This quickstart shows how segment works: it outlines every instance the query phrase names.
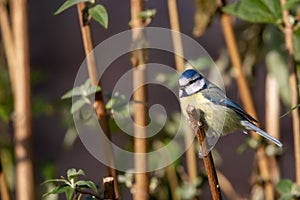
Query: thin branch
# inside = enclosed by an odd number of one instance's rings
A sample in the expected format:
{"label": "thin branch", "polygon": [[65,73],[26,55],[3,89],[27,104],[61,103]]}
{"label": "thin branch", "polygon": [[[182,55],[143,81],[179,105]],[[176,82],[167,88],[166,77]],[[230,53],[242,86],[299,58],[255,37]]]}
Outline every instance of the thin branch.
{"label": "thin branch", "polygon": [[[131,60],[133,68],[133,100],[136,102],[147,102],[146,88],[145,84],[146,80],[146,74],[147,52],[145,48],[146,44],[146,40],[143,28],[145,25],[143,21],[139,16],[140,12],[144,10],[144,0],[131,0],[131,18],[132,40],[132,46],[139,48],[131,52]],[[134,200],[145,200],[149,198],[149,180],[147,170],[147,159],[146,155],[147,151],[147,131],[145,127],[147,124],[147,109],[145,103],[135,103],[134,106],[134,142],[135,162],[134,164],[136,173],[135,174],[135,181],[133,197]]]}
{"label": "thin branch", "polygon": [[29,50],[28,43],[29,39],[28,34],[27,9],[27,0],[11,0],[11,10],[14,44],[14,50],[16,63],[14,73],[12,76],[15,83],[13,83],[14,90],[14,112],[15,116],[14,118],[15,132],[14,136],[16,165],[16,199],[29,200],[35,200],[34,180],[32,146],[31,112],[31,100],[30,77],[29,54]]}
{"label": "thin branch", "polygon": [[204,128],[205,124],[201,119],[199,120],[199,115],[197,112],[196,108],[190,105],[186,108],[186,111],[189,117],[189,120],[195,129],[194,130],[198,140],[199,145],[203,152],[203,155],[207,155],[203,157],[204,164],[207,174],[210,187],[213,200],[218,200],[222,199],[220,186],[218,180],[216,170],[214,165],[213,158],[211,152],[207,152],[207,150],[205,140],[205,132]]}
{"label": "thin branch", "polygon": [[[175,59],[176,68],[178,72],[183,72],[185,68],[185,62],[183,57],[182,57],[184,54],[183,49],[182,40],[179,33],[180,33],[180,26],[178,14],[177,1],[175,0],[168,0],[168,6],[170,22],[170,25],[172,32],[172,39],[174,51],[175,53],[179,53],[181,55],[174,55]],[[193,140],[193,134],[190,128],[186,126],[185,127],[185,141],[186,145],[189,145],[186,151],[187,167],[189,176],[189,180],[190,182],[194,182],[197,178],[198,174],[197,173],[197,167],[195,150],[195,146],[194,142],[190,142]],[[178,188],[178,185],[174,185],[177,181],[172,183],[172,186],[177,188],[172,188],[174,189]],[[174,32],[173,31],[176,31],[176,33]]]}
{"label": "thin branch", "polygon": [[8,66],[9,72],[12,88],[13,94],[15,89],[14,83],[15,85],[15,81],[14,74],[15,74],[14,70],[16,70],[16,64],[14,44],[13,39],[13,35],[11,26],[9,22],[9,18],[5,3],[5,1],[0,1],[0,22],[1,34],[3,39],[4,47],[7,59]]}
{"label": "thin branch", "polygon": [[[90,79],[93,86],[97,86],[97,85],[101,87],[97,70],[95,57],[93,51],[93,45],[91,33],[90,25],[85,22],[83,16],[85,6],[85,2],[77,4],[77,8],[80,24],[83,42],[86,57],[87,61],[87,65]],[[111,140],[111,133],[108,121],[107,113],[105,108],[105,104],[101,90],[95,94],[95,98],[94,107],[97,115],[98,121],[103,131],[106,135],[109,140]],[[108,176],[112,176],[116,179],[117,177],[115,169],[110,166],[114,166],[114,162],[112,154],[112,148],[108,144],[104,143],[105,147],[103,148],[107,153],[104,154],[108,156],[106,158],[110,164],[108,167]],[[114,182],[114,185],[116,197],[119,197],[119,191],[117,182]]]}
{"label": "thin branch", "polygon": [[[245,77],[242,68],[242,64],[238,49],[236,40],[233,29],[231,18],[229,15],[221,11],[220,19],[222,28],[223,28],[223,32],[229,53],[235,73],[239,90],[241,94],[241,99],[246,111],[255,118],[257,118],[257,116],[254,105],[252,97]],[[269,169],[267,156],[265,153],[265,149],[263,145],[260,145],[256,152],[257,160],[260,173],[265,183],[265,199],[274,199],[274,188],[270,180],[271,177]],[[225,0],[218,0],[220,11],[226,4]],[[254,132],[250,132],[253,138],[259,138],[260,136]]]}
{"label": "thin branch", "polygon": [[[288,52],[288,58],[289,76],[289,80],[291,100],[291,108],[292,108],[296,106],[300,103],[299,98],[299,91],[297,87],[299,85],[297,77],[297,72],[296,65],[294,57],[293,36],[293,26],[290,21],[289,18],[289,11],[283,7],[285,6],[286,0],[281,0],[282,14],[284,25],[285,42],[286,48]],[[296,177],[296,183],[300,185],[300,111],[299,107],[296,107],[297,108],[291,111],[293,124],[294,146],[295,161]]]}

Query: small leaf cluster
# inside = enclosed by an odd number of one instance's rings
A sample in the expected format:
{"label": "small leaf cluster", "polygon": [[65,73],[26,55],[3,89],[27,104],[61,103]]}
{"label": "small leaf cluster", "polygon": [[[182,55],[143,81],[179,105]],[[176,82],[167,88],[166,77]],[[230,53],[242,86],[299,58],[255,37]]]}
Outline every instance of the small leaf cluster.
{"label": "small leaf cluster", "polygon": [[[67,9],[71,7],[80,3],[86,3],[86,9],[83,10],[83,16],[90,16],[101,25],[106,29],[108,28],[108,14],[106,9],[103,5],[99,4],[96,4],[94,0],[67,0],[64,4],[60,6],[56,12],[54,14],[56,15],[61,13]],[[83,18],[86,19],[90,17],[88,17]],[[86,24],[86,22],[83,23]]]}
{"label": "small leaf cluster", "polygon": [[66,99],[74,97],[79,97],[72,105],[71,109],[71,113],[73,114],[83,107],[85,104],[89,104],[90,106],[91,102],[90,99],[88,97],[102,90],[101,89],[99,86],[92,86],[90,81],[88,78],[85,83],[81,85],[70,90],[62,96],[62,99]]}
{"label": "small leaf cluster", "polygon": [[[51,179],[44,182],[43,184],[52,184],[56,185],[52,190],[48,192],[43,195],[44,197],[52,194],[56,194],[65,193],[66,197],[67,200],[76,199],[80,199],[81,195],[84,194],[89,194],[94,197],[100,199],[96,185],[91,181],[89,180],[79,180],[78,177],[81,176],[85,175],[84,171],[80,169],[77,171],[76,169],[72,168],[67,171],[67,178],[63,177],[63,176],[59,179]],[[94,193],[87,191],[87,189],[91,189]]]}
{"label": "small leaf cluster", "polygon": [[203,183],[203,179],[200,177],[199,177],[193,182],[187,182],[182,185],[178,188],[177,192],[181,198],[181,199],[185,200],[183,199],[189,200],[187,199],[192,199],[196,196],[199,196],[200,194],[199,186]]}
{"label": "small leaf cluster", "polygon": [[292,182],[291,180],[287,179],[282,179],[277,185],[276,187],[280,194],[281,195],[280,200],[295,200],[300,199],[300,186]]}

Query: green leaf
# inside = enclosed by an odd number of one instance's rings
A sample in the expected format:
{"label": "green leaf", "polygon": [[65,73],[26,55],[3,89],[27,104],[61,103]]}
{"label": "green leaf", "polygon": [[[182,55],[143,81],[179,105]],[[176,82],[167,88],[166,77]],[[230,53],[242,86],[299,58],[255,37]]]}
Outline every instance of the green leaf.
{"label": "green leaf", "polygon": [[[241,0],[233,4],[227,6],[223,8],[223,11],[227,13],[240,18],[246,21],[252,22],[255,23],[276,23],[278,19],[279,21],[279,16],[281,16],[281,14],[279,13],[277,4],[274,3],[270,5],[265,5],[270,2],[272,1],[270,0]],[[277,6],[271,9],[273,10],[268,9],[274,4]]]}
{"label": "green leaf", "polygon": [[69,180],[80,175],[85,175],[84,171],[81,169],[80,168],[77,172],[76,169],[72,168],[70,169],[68,169],[67,174],[67,176]]}
{"label": "green leaf", "polygon": [[70,90],[61,97],[61,99],[73,98],[71,97],[75,96],[79,96],[83,95],[82,87],[80,86],[78,87],[74,87],[74,88]]}
{"label": "green leaf", "polygon": [[55,15],[57,15],[69,8],[79,3],[84,2],[93,2],[90,0],[68,0],[61,6],[60,6],[54,14]]}
{"label": "green leaf", "polygon": [[299,29],[295,31],[293,35],[294,51],[295,51],[294,55],[296,62],[300,63],[300,29]]}
{"label": "green leaf", "polygon": [[44,194],[43,193],[43,197],[53,194],[56,194],[63,193],[70,189],[70,186],[65,184],[63,185],[56,186],[53,190],[52,190]]}
{"label": "green leaf", "polygon": [[291,180],[287,179],[282,179],[276,186],[276,187],[280,194],[283,194],[290,193],[292,189],[293,183]]}
{"label": "green leaf", "polygon": [[96,192],[97,192],[97,188],[96,186],[92,181],[88,180],[79,180],[81,181],[77,181],[76,184],[78,187],[85,187],[90,188]]}
{"label": "green leaf", "polygon": [[102,90],[101,89],[99,86],[90,86],[88,89],[87,87],[86,94],[84,95],[88,96],[96,93]]}
{"label": "green leaf", "polygon": [[104,6],[100,5],[96,5],[96,6],[89,8],[88,12],[92,17],[92,18],[98,22],[106,29],[108,28],[108,14]]}
{"label": "green leaf", "polygon": [[276,0],[261,0],[264,4],[269,10],[276,19],[277,20],[281,20],[282,18],[282,14],[280,1]]}
{"label": "green leaf", "polygon": [[66,188],[65,195],[66,193],[66,199],[68,200],[72,200],[73,192],[74,194],[74,189],[71,188],[71,187],[67,187],[69,188]]}
{"label": "green leaf", "polygon": [[300,0],[290,0],[286,1],[286,2],[284,6],[284,9],[290,10],[290,9],[294,8],[295,4],[300,3]]}
{"label": "green leaf", "polygon": [[71,111],[69,111],[73,114],[76,112],[86,104],[86,101],[84,99],[80,99],[78,100],[74,103],[72,104]]}

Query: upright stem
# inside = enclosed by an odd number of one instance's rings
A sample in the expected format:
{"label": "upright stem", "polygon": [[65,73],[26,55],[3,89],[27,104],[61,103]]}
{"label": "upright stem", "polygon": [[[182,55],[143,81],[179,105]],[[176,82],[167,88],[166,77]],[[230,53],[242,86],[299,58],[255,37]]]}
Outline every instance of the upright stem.
{"label": "upright stem", "polygon": [[13,77],[14,82],[14,94],[15,134],[14,140],[15,140],[16,173],[16,199],[31,200],[35,199],[34,190],[34,179],[32,155],[32,141],[31,118],[31,102],[30,79],[29,54],[28,39],[27,10],[27,0],[11,0],[12,15],[12,19],[14,42],[14,48],[16,64]]}
{"label": "upright stem", "polygon": [[[279,94],[279,90],[276,78],[271,74],[269,73],[266,78],[266,86],[265,90],[266,92],[266,104],[265,102],[266,110],[266,130],[269,134],[275,138],[279,139],[280,121],[280,109]],[[270,166],[270,170],[272,175],[271,177],[273,184],[277,184],[279,182],[280,176],[280,172],[278,163],[275,157],[273,156],[269,158]]]}
{"label": "upright stem", "polygon": [[[257,118],[257,116],[251,94],[245,77],[242,68],[242,64],[237,45],[230,16],[228,14],[221,12],[220,21],[221,19],[221,25],[223,29],[223,32],[229,53],[235,73],[238,85],[239,91],[241,94],[241,99],[246,111],[255,118]],[[270,181],[270,173],[269,169],[267,156],[265,152],[264,146],[260,145],[258,148],[256,153],[259,170],[262,177],[265,182],[264,187],[265,185],[265,199],[274,199],[274,192],[272,183]],[[225,0],[219,0],[218,4],[221,9],[225,5]],[[256,138],[260,137],[258,134],[251,132],[252,137]]]}
{"label": "upright stem", "polygon": [[180,54],[178,55],[175,54],[175,57],[176,67],[179,72],[183,72],[184,70],[184,59],[179,55],[183,55],[183,51],[182,42],[179,32],[180,34],[180,27],[178,15],[177,3],[176,0],[168,0],[168,5],[170,22],[171,28],[172,30],[177,32],[178,33],[172,32],[172,37],[174,52]]}
{"label": "upright stem", "polygon": [[[93,45],[90,26],[86,24],[83,18],[83,11],[85,7],[85,3],[78,3],[77,7],[81,29],[82,36],[85,53],[87,61],[87,65],[90,79],[93,86],[101,86],[97,70],[95,57],[93,51]],[[95,98],[94,107],[97,115],[98,121],[100,124],[101,128],[106,135],[106,137],[111,141],[111,133],[108,121],[107,113],[105,107],[103,96],[101,91],[96,93]],[[103,149],[108,152],[107,160],[110,164],[108,167],[108,175],[114,177],[115,180],[117,180],[116,170],[110,166],[114,166],[114,162],[112,154],[112,150],[110,146],[105,143],[105,147]],[[115,194],[118,199],[119,196],[119,191],[117,181],[114,181]]]}
{"label": "upright stem", "polygon": [[200,115],[200,120],[198,120],[199,116],[197,112],[195,107],[189,105],[186,109],[186,111],[189,117],[189,121],[190,121],[194,128],[195,133],[197,137],[199,145],[202,150],[204,155],[205,155],[203,158],[204,164],[207,174],[210,187],[213,200],[220,200],[222,199],[220,186],[218,181],[217,174],[214,164],[213,159],[211,152],[207,152],[207,148],[205,142],[205,135],[206,137],[205,131],[203,127],[205,127],[205,125],[201,119],[202,118]]}
{"label": "upright stem", "polygon": [[[172,38],[174,51],[175,53],[179,53],[180,55],[175,55],[177,54],[174,55],[175,59],[176,68],[178,72],[183,72],[185,68],[185,63],[184,59],[181,55],[184,55],[182,42],[182,38],[180,36],[180,27],[178,10],[177,5],[177,1],[175,0],[168,0],[168,7],[169,13],[170,25],[172,32]],[[195,151],[195,146],[194,142],[192,142],[194,138],[192,134],[193,134],[189,127],[185,125],[185,143],[190,145],[188,146],[186,153],[187,165],[190,182],[194,182],[197,178],[197,165]],[[176,186],[173,182],[173,184],[175,190],[178,186],[179,185]],[[176,33],[172,31],[176,31],[178,33]]]}
{"label": "upright stem", "polygon": [[134,102],[139,102],[134,104],[135,111],[134,114],[134,134],[135,168],[135,183],[133,197],[134,200],[145,200],[149,198],[149,183],[147,171],[147,159],[146,155],[147,151],[147,132],[145,127],[147,123],[147,109],[145,103],[143,103],[147,101],[146,88],[145,84],[146,80],[146,73],[147,53],[145,49],[144,49],[146,42],[145,36],[143,28],[144,28],[143,20],[139,17],[139,13],[144,10],[144,0],[131,0],[131,17],[132,39],[132,46],[140,48],[131,52],[131,60],[133,67],[133,98]]}
{"label": "upright stem", "polygon": [[[299,91],[297,87],[298,87],[299,83],[298,84],[296,65],[294,57],[293,36],[293,26],[290,22],[289,17],[289,11],[283,8],[286,2],[285,0],[281,0],[282,13],[284,25],[285,43],[288,52],[288,56],[289,78],[290,89],[291,101],[291,106],[292,108],[297,106],[300,102],[299,101]],[[298,107],[291,111],[293,124],[294,146],[296,177],[296,183],[300,185],[300,111],[299,107]]]}

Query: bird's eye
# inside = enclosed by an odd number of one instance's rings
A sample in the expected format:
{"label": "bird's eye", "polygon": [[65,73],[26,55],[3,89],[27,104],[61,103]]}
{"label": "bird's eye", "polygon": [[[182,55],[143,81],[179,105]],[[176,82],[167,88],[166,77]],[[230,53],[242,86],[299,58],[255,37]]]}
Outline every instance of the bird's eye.
{"label": "bird's eye", "polygon": [[200,77],[189,81],[188,84],[189,85],[190,85],[197,81],[201,79]]}

